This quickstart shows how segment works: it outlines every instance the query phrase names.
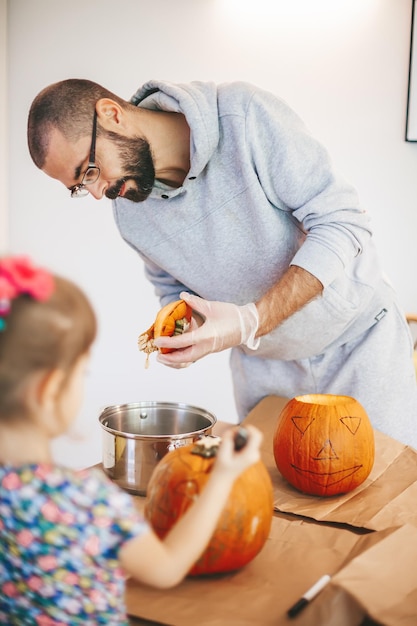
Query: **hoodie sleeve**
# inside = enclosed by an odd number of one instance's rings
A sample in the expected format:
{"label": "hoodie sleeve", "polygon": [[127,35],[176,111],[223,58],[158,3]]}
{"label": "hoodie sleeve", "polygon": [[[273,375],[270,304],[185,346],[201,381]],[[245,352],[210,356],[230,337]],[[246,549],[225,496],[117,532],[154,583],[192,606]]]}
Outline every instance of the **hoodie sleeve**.
{"label": "hoodie sleeve", "polygon": [[324,286],[328,286],[365,247],[371,235],[368,214],[360,207],[356,190],[334,172],[327,152],[321,144],[313,138],[297,115],[281,100],[267,92],[256,91],[248,105],[246,119],[246,139],[260,183],[271,203],[283,210],[288,210],[301,225],[306,233],[306,239],[293,258],[291,264],[302,267],[318,278]]}
{"label": "hoodie sleeve", "polygon": [[187,291],[192,293],[188,287],[177,280],[143,255],[140,255],[145,262],[145,275],[147,278],[154,286],[155,295],[159,298],[161,306],[164,306],[169,303],[179,299],[181,291]]}

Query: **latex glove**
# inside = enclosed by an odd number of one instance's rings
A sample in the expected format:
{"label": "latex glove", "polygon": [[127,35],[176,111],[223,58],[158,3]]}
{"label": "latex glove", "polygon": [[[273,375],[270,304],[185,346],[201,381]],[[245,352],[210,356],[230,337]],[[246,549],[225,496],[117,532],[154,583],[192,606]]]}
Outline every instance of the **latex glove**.
{"label": "latex glove", "polygon": [[163,364],[174,366],[178,363],[181,367],[188,363],[194,362],[210,353],[218,352],[239,345],[244,345],[254,350],[259,346],[259,339],[254,339],[259,323],[259,319],[257,309],[254,303],[239,306],[231,303],[205,300],[197,296],[182,291],[180,297],[189,304],[192,308],[204,318],[203,324],[197,328],[193,327],[183,334],[172,337],[160,337],[155,340],[155,344],[158,348],[162,347],[171,348],[176,351],[166,354],[158,354],[157,360]]}
{"label": "latex glove", "polygon": [[[158,352],[156,356],[156,360],[161,363],[172,368],[176,369],[180,369],[188,367],[192,364],[192,361],[187,362],[179,361],[178,360],[174,362],[166,359],[166,355]],[[198,328],[199,326],[194,318],[192,318],[188,332],[192,331]]]}

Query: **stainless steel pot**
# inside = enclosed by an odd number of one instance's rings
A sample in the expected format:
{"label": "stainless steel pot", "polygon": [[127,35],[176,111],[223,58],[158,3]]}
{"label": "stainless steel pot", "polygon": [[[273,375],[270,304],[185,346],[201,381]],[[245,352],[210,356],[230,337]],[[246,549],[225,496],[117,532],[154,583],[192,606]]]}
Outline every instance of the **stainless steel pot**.
{"label": "stainless steel pot", "polygon": [[203,435],[210,435],[217,418],[207,411],[198,407],[180,403],[146,401],[142,402],[110,406],[104,409],[98,418],[103,429],[103,468],[107,475],[122,488],[134,494],[145,495],[150,476],[158,462],[168,451],[195,441]]}

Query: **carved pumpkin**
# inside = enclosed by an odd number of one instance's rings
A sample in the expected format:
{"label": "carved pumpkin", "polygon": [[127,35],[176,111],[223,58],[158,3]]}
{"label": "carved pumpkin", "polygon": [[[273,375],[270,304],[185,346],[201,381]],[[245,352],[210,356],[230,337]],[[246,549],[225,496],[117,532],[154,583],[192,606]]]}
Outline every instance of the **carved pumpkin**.
{"label": "carved pumpkin", "polygon": [[279,417],[273,440],[273,448],[276,465],[283,477],[293,486],[304,493],[321,496],[330,496],[348,492],[362,484],[371,471],[374,461],[374,433],[369,419],[362,405],[353,398],[346,396],[319,394],[312,394],[293,398],[286,404]]}
{"label": "carved pumpkin", "polygon": [[[252,560],[260,551],[269,535],[273,513],[272,481],[265,465],[260,461],[247,468],[236,480],[226,505],[207,548],[189,572],[190,575],[222,573],[239,569]],[[162,538],[195,500],[203,489],[209,477],[214,461],[220,438],[207,436],[194,443],[173,450],[163,457],[156,467],[148,484],[145,514],[157,535]],[[215,446],[209,445],[210,438]],[[212,448],[212,452],[206,452]]]}

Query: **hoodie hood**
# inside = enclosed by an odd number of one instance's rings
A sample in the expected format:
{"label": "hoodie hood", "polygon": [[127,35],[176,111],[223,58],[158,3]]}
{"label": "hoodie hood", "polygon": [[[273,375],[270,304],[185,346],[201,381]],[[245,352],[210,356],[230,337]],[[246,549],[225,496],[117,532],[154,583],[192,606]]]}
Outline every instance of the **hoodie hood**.
{"label": "hoodie hood", "polygon": [[190,142],[190,153],[191,161],[190,176],[198,176],[206,166],[217,146],[219,141],[219,130],[217,96],[217,86],[210,82],[199,82],[195,81],[187,84],[174,84],[155,80],[151,80],[138,89],[129,101],[135,105],[148,109],[178,112],[183,113],[191,129]]}

